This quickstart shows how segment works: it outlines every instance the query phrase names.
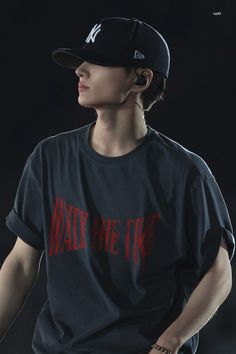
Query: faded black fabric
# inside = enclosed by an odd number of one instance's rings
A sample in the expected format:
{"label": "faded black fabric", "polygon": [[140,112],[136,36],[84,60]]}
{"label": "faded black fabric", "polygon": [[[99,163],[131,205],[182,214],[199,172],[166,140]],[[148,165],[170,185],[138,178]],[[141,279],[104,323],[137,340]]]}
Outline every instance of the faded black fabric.
{"label": "faded black fabric", "polygon": [[[47,270],[47,287],[48,297],[37,319],[32,346],[36,354],[54,353],[69,354],[145,354],[163,332],[180,314],[193,290],[212,265],[218,253],[222,236],[227,242],[230,261],[236,248],[229,214],[219,187],[209,167],[201,157],[148,125],[148,132],[141,144],[125,155],[113,157],[98,154],[89,143],[90,130],[95,121],[80,128],[49,137],[39,142],[27,160],[19,183],[13,207],[6,218],[6,223],[10,230],[31,246],[44,251]],[[181,347],[180,354],[195,354],[198,344],[198,332]]]}

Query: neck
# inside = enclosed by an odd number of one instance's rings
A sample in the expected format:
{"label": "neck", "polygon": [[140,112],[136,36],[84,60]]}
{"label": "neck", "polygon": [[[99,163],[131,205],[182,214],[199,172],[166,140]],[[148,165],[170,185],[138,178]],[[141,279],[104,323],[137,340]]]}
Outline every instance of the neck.
{"label": "neck", "polygon": [[141,108],[138,104],[133,106],[133,110],[124,107],[116,110],[112,106],[112,110],[97,110],[97,118],[96,123],[91,127],[90,142],[91,146],[98,152],[105,155],[112,156],[122,155],[130,151],[140,144],[141,144],[147,133],[147,128],[144,115]]}

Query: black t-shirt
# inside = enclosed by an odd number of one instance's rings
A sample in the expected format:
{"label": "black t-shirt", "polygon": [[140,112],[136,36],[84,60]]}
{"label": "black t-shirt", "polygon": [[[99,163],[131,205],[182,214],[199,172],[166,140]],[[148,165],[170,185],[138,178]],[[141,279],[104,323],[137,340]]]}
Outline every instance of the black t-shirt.
{"label": "black t-shirt", "polygon": [[[125,155],[112,157],[100,154],[93,149],[89,142],[90,130],[95,121],[80,128],[48,137],[38,143],[27,160],[17,190],[14,206],[6,218],[6,223],[10,230],[36,249],[43,249],[46,263],[48,297],[37,319],[32,345],[36,354],[111,354],[147,354],[160,335],[180,314],[193,290],[215,260],[223,236],[228,246],[230,261],[233,257],[235,246],[232,225],[221,191],[209,167],[201,157],[153,128],[147,124],[148,132],[140,145]],[[198,345],[198,332],[181,347],[179,354],[194,354]]]}

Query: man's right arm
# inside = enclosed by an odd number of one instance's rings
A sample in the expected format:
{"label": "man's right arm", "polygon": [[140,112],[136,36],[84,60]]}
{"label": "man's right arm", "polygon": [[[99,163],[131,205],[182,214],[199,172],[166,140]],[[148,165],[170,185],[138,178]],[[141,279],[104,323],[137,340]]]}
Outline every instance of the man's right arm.
{"label": "man's right arm", "polygon": [[18,237],[14,247],[5,260],[0,270],[0,343],[3,339],[3,338],[21,310],[33,286],[38,274],[40,259],[42,251],[37,250],[26,243]]}

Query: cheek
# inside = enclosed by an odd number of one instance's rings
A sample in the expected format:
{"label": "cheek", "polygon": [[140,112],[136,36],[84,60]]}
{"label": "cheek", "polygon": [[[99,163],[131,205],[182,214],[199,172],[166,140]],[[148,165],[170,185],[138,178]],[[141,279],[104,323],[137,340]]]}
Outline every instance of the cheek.
{"label": "cheek", "polygon": [[111,98],[118,95],[119,97],[124,91],[124,81],[123,81],[121,76],[117,75],[106,75],[108,76],[103,76],[102,79],[98,79],[94,84],[94,90],[96,90],[96,94],[101,97],[101,96]]}
{"label": "cheek", "polygon": [[122,73],[116,72],[117,73],[112,72],[104,73],[106,72],[98,73],[91,74],[90,89],[83,94],[79,95],[79,102],[83,105],[93,106],[101,104],[108,104],[112,102],[120,102],[124,96],[124,93],[127,92],[127,84],[124,76]]}

